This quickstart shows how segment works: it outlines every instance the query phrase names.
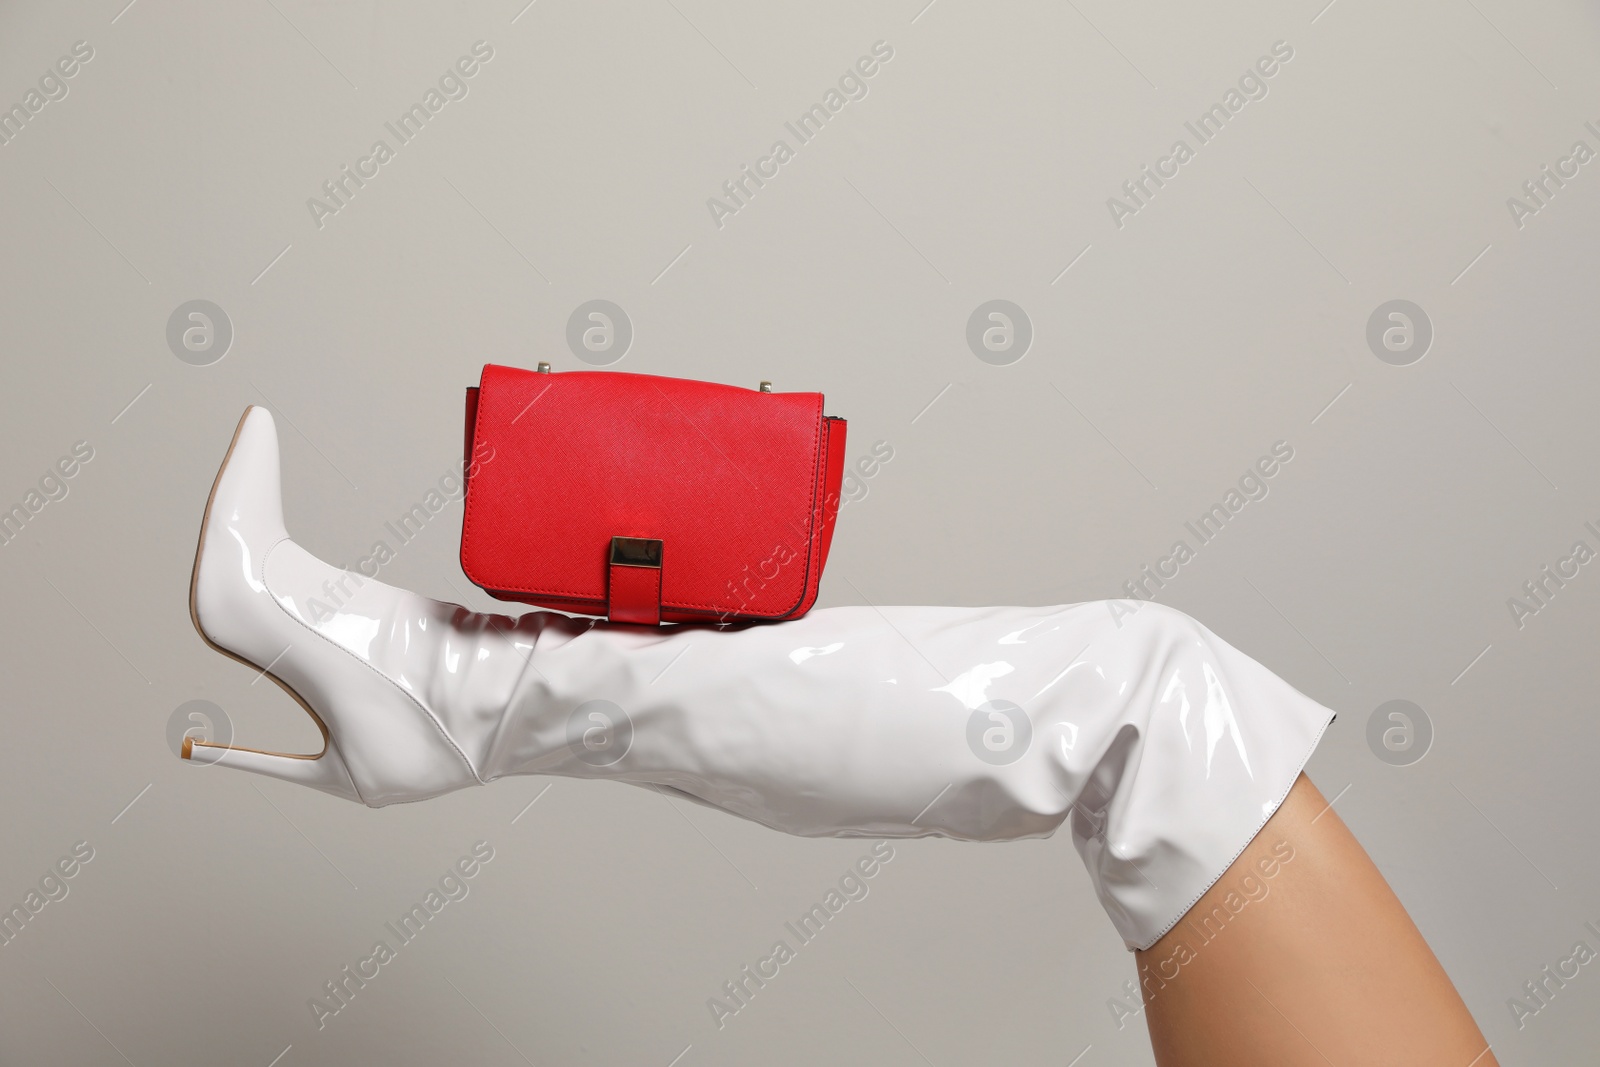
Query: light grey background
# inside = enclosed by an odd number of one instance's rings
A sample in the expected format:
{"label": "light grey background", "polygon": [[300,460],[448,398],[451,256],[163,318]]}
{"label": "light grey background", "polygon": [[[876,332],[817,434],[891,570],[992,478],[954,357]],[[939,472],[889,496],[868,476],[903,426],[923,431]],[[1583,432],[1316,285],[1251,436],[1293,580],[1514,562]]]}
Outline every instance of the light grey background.
{"label": "light grey background", "polygon": [[[1600,162],[1590,163],[1519,229],[1506,202],[1581,139],[1600,150],[1600,20],[1592,4],[1457,0],[1207,4],[732,3],[703,0],[393,4],[323,0],[98,0],[0,6],[0,105],[11,106],[80,39],[95,55],[0,153],[1,505],[9,509],[80,439],[95,456],[0,554],[4,619],[0,902],[15,903],[79,840],[95,857],[0,955],[0,1062],[11,1064],[1037,1064],[1150,1064],[1140,1019],[1118,1030],[1108,1003],[1134,973],[1066,839],[1005,845],[906,842],[857,901],[721,1031],[705,1005],[866,849],[865,842],[799,840],[616,784],[528,778],[376,813],[277,782],[178,762],[163,737],[172,709],[193,698],[222,705],[245,745],[314,749],[316,729],[282,692],[201,645],[187,618],[187,581],[206,492],[242,407],[264,402],[280,417],[290,529],[317,555],[351,563],[459,460],[461,391],[485,361],[583,368],[565,344],[568,314],[592,298],[624,307],[636,336],[616,369],[821,391],[850,424],[851,458],[886,440],[895,454],[844,510],[821,603],[1060,603],[1113,596],[1280,439],[1294,459],[1159,593],[1341,714],[1310,768],[1398,890],[1507,1065],[1587,1062],[1600,1035],[1600,976],[1589,966],[1520,1030],[1506,1002],[1600,921],[1595,772],[1600,564],[1590,563],[1519,629],[1506,601],[1597,524],[1595,302]],[[320,1031],[307,1003],[480,838],[496,857],[411,945]],[[881,39],[895,54],[821,133],[719,229],[705,203]],[[319,229],[306,205],[479,39],[495,50],[468,87]],[[1295,53],[1230,123],[1119,229],[1106,204],[1279,40]],[[485,608],[456,565],[459,507],[451,506],[384,571],[387,581]],[[1367,317],[1392,298],[1420,304],[1436,334],[1421,362],[1392,367],[1367,348]],[[1392,767],[1367,747],[1368,715],[1398,697],[1423,707],[1436,733],[1424,760]],[[222,306],[236,335],[220,363],[188,366],[166,344],[168,315],[193,298]],[[1020,362],[994,367],[967,348],[967,317],[991,298],[1023,307],[1035,336]]]}

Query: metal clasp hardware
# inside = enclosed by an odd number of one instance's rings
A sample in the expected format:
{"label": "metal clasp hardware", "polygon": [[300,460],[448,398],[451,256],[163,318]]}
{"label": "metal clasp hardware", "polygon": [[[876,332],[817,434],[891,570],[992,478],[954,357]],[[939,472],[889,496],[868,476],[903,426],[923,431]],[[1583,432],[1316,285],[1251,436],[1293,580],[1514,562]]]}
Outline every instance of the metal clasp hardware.
{"label": "metal clasp hardware", "polygon": [[544,361],[539,361],[536,368],[538,373],[545,374],[551,373],[551,363]]}
{"label": "metal clasp hardware", "polygon": [[759,391],[765,393],[772,393],[772,382],[763,380],[759,384]]}
{"label": "metal clasp hardware", "polygon": [[615,565],[661,569],[662,564],[662,551],[663,543],[661,539],[615,536],[611,539],[610,564]]}

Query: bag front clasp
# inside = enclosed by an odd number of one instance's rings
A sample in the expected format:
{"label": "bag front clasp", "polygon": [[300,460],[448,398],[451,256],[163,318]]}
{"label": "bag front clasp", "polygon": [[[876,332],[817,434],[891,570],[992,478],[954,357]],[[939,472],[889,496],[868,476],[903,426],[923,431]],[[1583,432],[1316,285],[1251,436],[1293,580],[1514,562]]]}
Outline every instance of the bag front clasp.
{"label": "bag front clasp", "polygon": [[614,566],[651,567],[659,569],[661,567],[663,543],[662,539],[616,536],[611,539],[610,564]]}
{"label": "bag front clasp", "polygon": [[612,536],[608,572],[608,617],[610,621],[646,625],[657,625],[661,620],[661,587],[663,544],[662,539],[622,536]]}

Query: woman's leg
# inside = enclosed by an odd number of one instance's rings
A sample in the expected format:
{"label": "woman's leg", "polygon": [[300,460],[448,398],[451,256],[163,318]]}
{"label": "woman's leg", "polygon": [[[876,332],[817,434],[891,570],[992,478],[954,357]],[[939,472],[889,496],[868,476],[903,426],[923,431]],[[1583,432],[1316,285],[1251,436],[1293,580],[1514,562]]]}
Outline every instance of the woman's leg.
{"label": "woman's leg", "polygon": [[184,752],[376,806],[415,800],[521,773],[604,778],[675,790],[791,834],[999,839],[1046,836],[1066,823],[1109,917],[1130,947],[1147,950],[1151,1027],[1163,1064],[1296,1064],[1348,1052],[1343,1062],[1469,1065],[1482,1042],[1444,975],[1369,861],[1299,773],[1332,715],[1189,617],[1158,604],[1114,601],[1041,608],[851,607],[823,609],[784,624],[725,628],[620,626],[533,611],[513,620],[439,602],[324,564],[295,544],[282,523],[276,431],[266,411],[252,408],[242,420],[207,507],[190,595],[194,623],[213,646],[282,682],[325,728],[325,752],[302,757],[193,743]]}
{"label": "woman's leg", "polygon": [[1140,955],[1152,1034],[1162,1064],[1406,1063],[1463,1067],[1492,1060],[1446,977],[1365,855],[1299,772],[1332,715],[1187,616],[1156,604],[1116,601],[1043,608],[865,607],[823,609],[775,627],[622,627],[534,611],[515,619],[474,613],[323,564],[293,542],[282,523],[276,434],[269,414],[254,408],[242,420],[208,504],[190,597],[195,623],[213,645],[280,680],[324,726],[327,748],[312,758],[196,744],[185,752],[376,805],[416,800],[517,773],[599,777],[676,790],[780,830],[801,835],[940,836],[993,840],[1048,835],[1066,822],[1113,925]]}
{"label": "woman's leg", "polygon": [[1495,1067],[1497,1060],[1440,964],[1370,858],[1308,778],[1301,776],[1287,799],[1247,849],[1175,927],[1137,958],[1149,1030],[1160,1067],[1295,1067],[1393,1064],[1408,1067]]}

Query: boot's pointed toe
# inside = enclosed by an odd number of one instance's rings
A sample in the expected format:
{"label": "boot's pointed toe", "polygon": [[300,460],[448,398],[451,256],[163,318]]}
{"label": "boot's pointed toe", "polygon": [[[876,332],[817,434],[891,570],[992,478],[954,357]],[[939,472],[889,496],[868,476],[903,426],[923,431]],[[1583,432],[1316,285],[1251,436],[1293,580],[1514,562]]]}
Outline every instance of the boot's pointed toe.
{"label": "boot's pointed toe", "polygon": [[262,576],[266,556],[275,544],[287,537],[282,514],[278,445],[274,421],[266,409],[254,405],[245,410],[216,478],[206,507],[191,583],[191,614],[196,628],[207,641],[231,654],[248,658],[260,649],[250,648],[252,634],[237,624],[249,616],[251,603],[265,592]]}

